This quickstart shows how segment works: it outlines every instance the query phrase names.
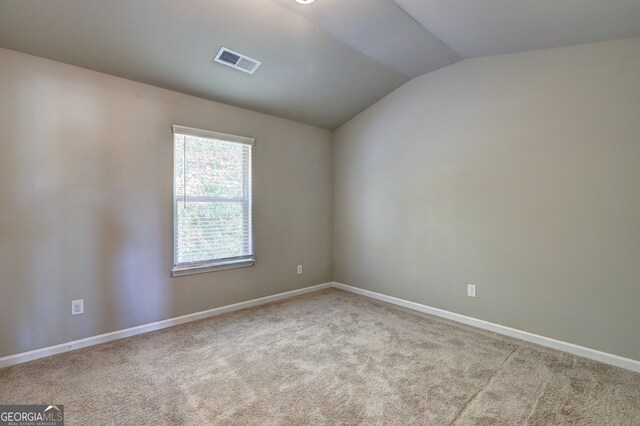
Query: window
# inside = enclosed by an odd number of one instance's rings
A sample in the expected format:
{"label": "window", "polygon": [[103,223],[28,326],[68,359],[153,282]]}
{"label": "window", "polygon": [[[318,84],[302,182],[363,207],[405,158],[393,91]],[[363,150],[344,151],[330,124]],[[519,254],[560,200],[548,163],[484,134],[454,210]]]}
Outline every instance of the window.
{"label": "window", "polygon": [[174,261],[173,276],[178,276],[254,265],[252,221],[252,176],[251,163],[253,139],[174,125]]}

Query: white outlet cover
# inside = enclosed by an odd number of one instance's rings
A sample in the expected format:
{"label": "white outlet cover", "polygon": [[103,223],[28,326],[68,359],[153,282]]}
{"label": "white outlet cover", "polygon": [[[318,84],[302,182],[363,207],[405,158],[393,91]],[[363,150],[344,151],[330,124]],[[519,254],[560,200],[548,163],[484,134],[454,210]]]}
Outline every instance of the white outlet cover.
{"label": "white outlet cover", "polygon": [[470,284],[468,284],[467,289],[467,295],[470,297],[476,297],[476,285]]}
{"label": "white outlet cover", "polygon": [[303,274],[303,266],[301,265],[297,265],[297,273],[298,275]]}
{"label": "white outlet cover", "polygon": [[76,315],[83,314],[84,312],[84,303],[83,299],[79,299],[81,300],[73,300],[72,303],[72,315]]}

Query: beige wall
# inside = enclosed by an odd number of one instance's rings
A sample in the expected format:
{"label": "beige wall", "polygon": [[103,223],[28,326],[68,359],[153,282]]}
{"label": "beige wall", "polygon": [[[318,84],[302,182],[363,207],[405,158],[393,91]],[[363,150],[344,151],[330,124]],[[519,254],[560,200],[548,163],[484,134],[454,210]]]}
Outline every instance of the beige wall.
{"label": "beige wall", "polygon": [[[640,359],[640,175],[640,38],[626,40],[467,60],[413,80],[339,128],[334,141],[334,280],[344,283],[631,358]],[[478,298],[466,297],[467,282],[478,285]]]}
{"label": "beige wall", "polygon": [[[332,217],[332,159],[331,132],[321,129],[2,49],[0,53],[0,357],[137,325],[330,281],[332,277],[331,241]],[[256,267],[171,279],[172,255],[172,127],[173,123],[254,137],[254,188]],[[71,299],[84,298],[86,314],[71,317]],[[304,275],[296,276],[296,264],[304,264]]]}
{"label": "beige wall", "polygon": [[[335,134],[332,171],[331,132],[6,50],[0,48],[0,357],[11,354],[329,281],[338,281],[628,357],[640,359],[636,325],[640,323],[640,225],[640,38],[620,41],[469,60],[413,80],[339,129]],[[255,137],[254,188],[257,263],[255,267],[172,279],[172,139],[170,127],[172,123]],[[86,314],[72,318],[69,301],[84,297]],[[467,282],[479,285],[476,300],[465,296]],[[332,263],[332,175],[334,180],[333,215],[335,219]],[[295,275],[295,264],[304,263],[305,275]]]}

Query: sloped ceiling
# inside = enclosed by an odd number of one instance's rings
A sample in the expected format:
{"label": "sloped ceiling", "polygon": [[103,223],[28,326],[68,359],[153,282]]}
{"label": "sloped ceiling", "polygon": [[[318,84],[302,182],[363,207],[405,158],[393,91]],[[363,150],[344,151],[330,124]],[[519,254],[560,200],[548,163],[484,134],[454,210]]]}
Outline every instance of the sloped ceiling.
{"label": "sloped ceiling", "polygon": [[[268,0],[0,0],[0,46],[118,76],[331,129],[336,127],[374,102],[407,81],[408,77],[341,42],[310,21]],[[254,76],[211,62],[222,45],[264,62]]]}
{"label": "sloped ceiling", "polygon": [[640,0],[394,0],[398,5],[464,58],[510,53],[640,36]]}
{"label": "sloped ceiling", "polygon": [[402,73],[411,78],[427,73],[460,60],[460,56],[431,33],[411,16],[404,11],[394,2],[390,0],[319,0],[311,5],[301,5],[291,0],[272,0],[284,7],[310,20],[349,46]]}
{"label": "sloped ceiling", "polygon": [[[331,129],[335,128],[412,78],[448,65],[464,58],[636,36],[640,36],[640,1],[635,0],[322,0],[303,6],[288,0],[0,0],[0,46],[142,82]],[[222,45],[263,61],[261,68],[252,76],[211,61]]]}

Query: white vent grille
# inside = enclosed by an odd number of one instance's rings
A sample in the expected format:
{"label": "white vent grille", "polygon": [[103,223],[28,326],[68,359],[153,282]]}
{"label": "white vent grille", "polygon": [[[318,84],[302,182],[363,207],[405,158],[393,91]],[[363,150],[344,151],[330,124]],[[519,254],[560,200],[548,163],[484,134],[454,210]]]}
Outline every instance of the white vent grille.
{"label": "white vent grille", "polygon": [[214,59],[214,61],[228,66],[250,74],[253,74],[261,64],[262,62],[224,47],[222,47],[219,51]]}

